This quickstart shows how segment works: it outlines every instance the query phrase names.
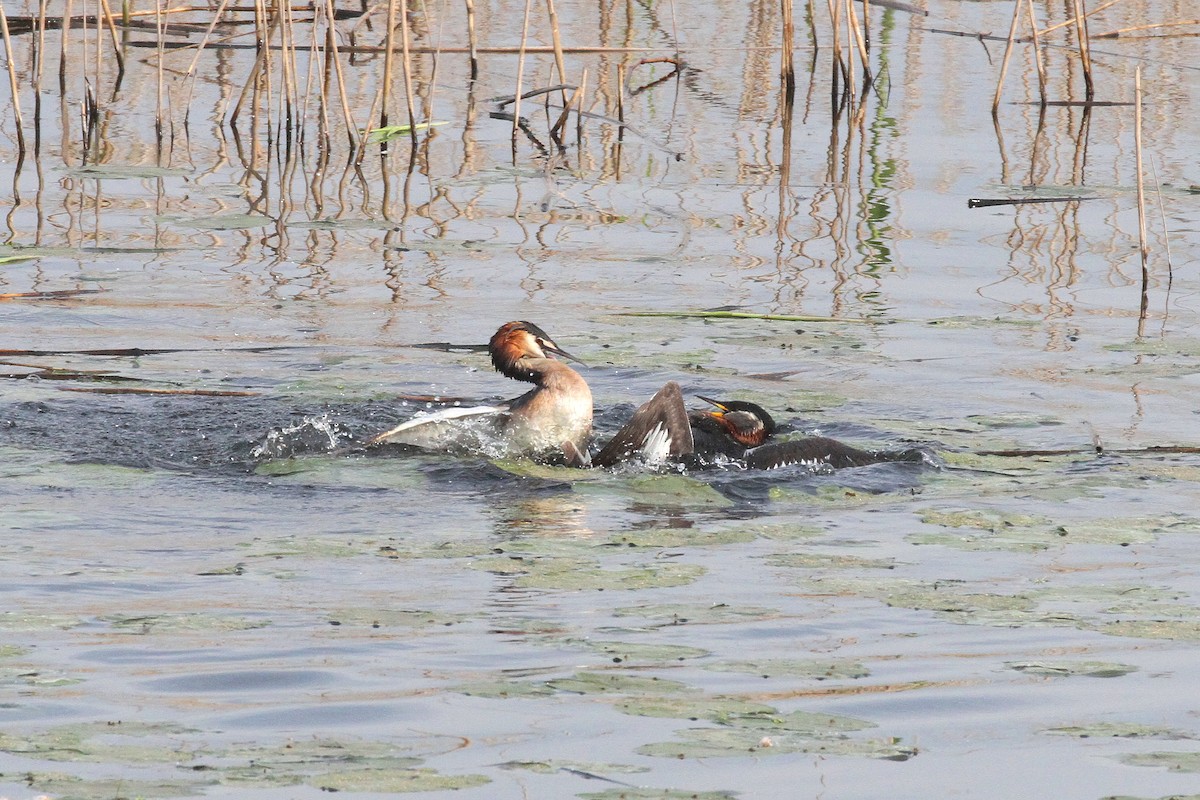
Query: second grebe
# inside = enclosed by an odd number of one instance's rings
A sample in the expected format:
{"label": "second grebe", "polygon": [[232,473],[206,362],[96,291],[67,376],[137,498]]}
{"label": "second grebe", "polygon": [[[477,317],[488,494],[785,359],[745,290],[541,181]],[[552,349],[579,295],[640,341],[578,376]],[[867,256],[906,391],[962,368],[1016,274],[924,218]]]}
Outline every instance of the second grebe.
{"label": "second grebe", "polygon": [[774,419],[761,406],[747,401],[718,401],[699,396],[717,409],[685,411],[679,385],[670,381],[649,401],[642,406],[593,460],[594,466],[607,467],[634,460],[654,464],[676,459],[695,467],[707,467],[719,462],[731,463],[748,469],[767,470],[797,465],[815,468],[827,467],[837,469],[893,461],[925,462],[929,460],[920,448],[897,451],[866,451],[827,437],[814,436],[781,441],[768,441],[776,431]]}
{"label": "second grebe", "polygon": [[593,411],[591,392],[585,380],[570,366],[555,359],[555,355],[575,361],[579,360],[561,348],[538,326],[528,321],[514,321],[501,326],[491,338],[488,348],[494,368],[507,377],[535,384],[535,388],[515,399],[497,405],[447,409],[415,418],[369,440],[368,445],[395,443],[442,451],[480,451],[492,456],[520,456],[580,465],[590,437]]}

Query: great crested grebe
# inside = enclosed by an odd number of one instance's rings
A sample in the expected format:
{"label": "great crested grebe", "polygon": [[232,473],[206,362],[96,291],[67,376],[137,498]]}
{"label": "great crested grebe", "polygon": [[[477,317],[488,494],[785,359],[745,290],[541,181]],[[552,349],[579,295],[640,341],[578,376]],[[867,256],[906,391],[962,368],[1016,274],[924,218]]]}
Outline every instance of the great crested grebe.
{"label": "great crested grebe", "polygon": [[510,378],[535,384],[535,388],[517,398],[496,405],[448,409],[415,418],[368,440],[367,445],[395,443],[442,451],[481,451],[494,456],[521,456],[576,465],[585,464],[593,417],[592,394],[586,382],[574,369],[553,356],[583,363],[561,348],[538,326],[528,321],[513,321],[502,325],[491,338],[488,349],[494,369]]}
{"label": "great crested grebe", "polygon": [[642,406],[593,460],[594,466],[607,467],[634,460],[654,464],[674,459],[695,467],[711,466],[723,462],[749,469],[767,470],[796,465],[835,468],[858,467],[888,461],[926,462],[926,454],[918,448],[898,451],[866,451],[827,437],[814,436],[788,440],[769,440],[776,431],[775,421],[767,411],[757,404],[745,401],[720,401],[698,396],[716,409],[685,411],[679,385],[670,381],[649,401]]}

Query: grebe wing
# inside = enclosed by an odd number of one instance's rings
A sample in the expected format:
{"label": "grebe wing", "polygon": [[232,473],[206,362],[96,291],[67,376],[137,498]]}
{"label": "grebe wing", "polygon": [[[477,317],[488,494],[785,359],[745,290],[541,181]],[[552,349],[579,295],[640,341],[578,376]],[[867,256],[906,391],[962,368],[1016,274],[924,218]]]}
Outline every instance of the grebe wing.
{"label": "grebe wing", "polygon": [[635,458],[657,464],[671,457],[680,457],[692,454],[694,447],[691,428],[680,387],[675,381],[666,384],[648,401],[636,410],[630,419],[605,446],[593,460],[593,466],[608,467]]}
{"label": "grebe wing", "polygon": [[411,445],[427,448],[442,448],[454,444],[460,433],[462,424],[466,422],[477,421],[483,424],[490,416],[497,422],[501,421],[509,410],[510,405],[502,405],[446,408],[432,413],[419,415],[386,432],[370,438],[365,444],[372,446],[386,443]]}

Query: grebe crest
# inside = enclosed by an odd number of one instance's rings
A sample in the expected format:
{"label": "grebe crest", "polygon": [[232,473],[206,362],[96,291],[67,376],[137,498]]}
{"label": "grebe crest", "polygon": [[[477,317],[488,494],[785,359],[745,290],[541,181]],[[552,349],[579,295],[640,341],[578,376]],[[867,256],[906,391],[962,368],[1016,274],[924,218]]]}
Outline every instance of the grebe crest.
{"label": "grebe crest", "polygon": [[549,335],[537,325],[527,321],[514,321],[505,324],[498,329],[489,342],[489,353],[494,368],[506,377],[527,382],[538,382],[539,371],[529,368],[528,359],[554,359],[555,355],[574,361],[578,360],[556,345]]}

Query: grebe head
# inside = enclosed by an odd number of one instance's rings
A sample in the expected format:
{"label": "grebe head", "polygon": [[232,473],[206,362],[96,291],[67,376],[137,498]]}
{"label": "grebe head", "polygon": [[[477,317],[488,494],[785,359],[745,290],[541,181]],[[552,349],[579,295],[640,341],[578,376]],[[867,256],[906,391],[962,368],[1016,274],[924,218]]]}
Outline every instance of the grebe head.
{"label": "grebe head", "polygon": [[550,337],[539,326],[527,321],[514,321],[502,325],[492,337],[489,343],[489,353],[495,369],[506,376],[517,380],[532,381],[539,370],[533,370],[527,359],[553,359],[555,355],[580,363],[584,363],[556,345]]}
{"label": "grebe head", "polygon": [[767,411],[757,404],[745,401],[727,401],[721,402],[702,396],[696,397],[715,406],[717,410],[700,412],[717,421],[725,432],[739,443],[748,447],[755,447],[761,444],[775,432],[776,426],[774,420]]}

